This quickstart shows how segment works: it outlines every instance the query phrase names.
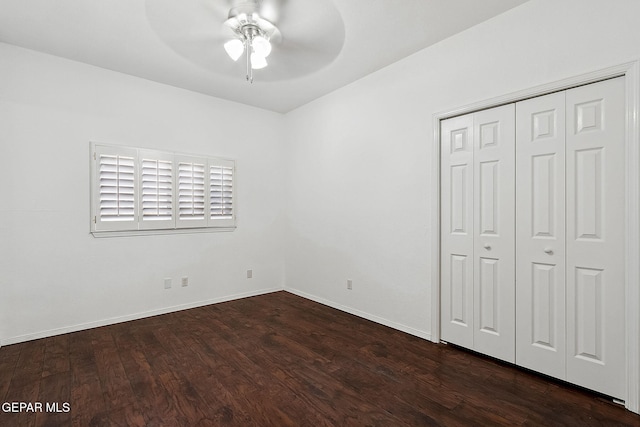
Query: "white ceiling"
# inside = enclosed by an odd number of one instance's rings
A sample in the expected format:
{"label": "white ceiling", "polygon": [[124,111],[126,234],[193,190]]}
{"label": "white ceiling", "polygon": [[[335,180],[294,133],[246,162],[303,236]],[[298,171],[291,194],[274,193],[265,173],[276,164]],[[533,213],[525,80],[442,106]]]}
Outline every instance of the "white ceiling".
{"label": "white ceiling", "polygon": [[225,99],[278,112],[287,112],[413,53],[519,5],[528,0],[261,0],[278,6],[282,15],[278,25],[283,34],[283,46],[275,46],[267,69],[256,71],[253,85],[244,80],[244,64],[233,62],[224,54],[218,31],[233,0],[0,0],[0,41]]}

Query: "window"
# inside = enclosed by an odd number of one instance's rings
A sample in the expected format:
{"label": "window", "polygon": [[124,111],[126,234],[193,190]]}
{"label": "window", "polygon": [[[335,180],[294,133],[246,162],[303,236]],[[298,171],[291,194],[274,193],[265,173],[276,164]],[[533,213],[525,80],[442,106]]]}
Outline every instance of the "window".
{"label": "window", "polygon": [[98,144],[92,144],[92,186],[91,232],[95,235],[123,232],[127,234],[139,231],[195,229],[235,229],[235,161],[201,156],[190,156],[167,152]]}

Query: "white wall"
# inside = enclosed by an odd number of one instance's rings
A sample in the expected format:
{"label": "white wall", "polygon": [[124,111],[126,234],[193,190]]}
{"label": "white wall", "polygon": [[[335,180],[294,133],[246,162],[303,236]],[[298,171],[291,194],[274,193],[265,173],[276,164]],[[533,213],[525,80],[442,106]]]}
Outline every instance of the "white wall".
{"label": "white wall", "polygon": [[[172,87],[0,43],[0,343],[4,344],[173,309],[278,289],[283,287],[283,169],[282,116]],[[232,232],[95,239],[89,233],[89,141],[102,142],[232,158],[237,161],[238,229]],[[163,290],[163,277],[173,277],[173,289]],[[188,275],[190,283],[185,289],[179,286],[179,278]],[[246,269],[253,269],[253,279],[246,279]]]}
{"label": "white wall", "polygon": [[[433,264],[430,248],[432,208],[430,174],[433,140],[432,117],[436,113],[640,58],[640,2],[633,0],[534,0],[409,57],[288,114],[286,124],[288,135],[286,289],[424,337],[431,335],[430,311]],[[353,291],[346,290],[346,279],[353,279]]]}

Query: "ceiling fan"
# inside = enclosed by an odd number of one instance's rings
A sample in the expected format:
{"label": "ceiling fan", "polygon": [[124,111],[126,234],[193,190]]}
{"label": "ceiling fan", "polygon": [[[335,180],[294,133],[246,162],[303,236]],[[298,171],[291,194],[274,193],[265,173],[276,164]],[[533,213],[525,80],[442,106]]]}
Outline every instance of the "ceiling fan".
{"label": "ceiling fan", "polygon": [[253,82],[254,70],[265,70],[260,72],[260,81],[276,81],[300,77],[315,72],[329,64],[337,57],[343,47],[345,32],[341,15],[331,0],[146,0],[147,19],[158,36],[178,54],[212,72],[229,76],[238,75],[239,69],[244,69],[246,81]]}
{"label": "ceiling fan", "polygon": [[260,15],[260,6],[258,1],[245,1],[231,8],[227,20],[223,23],[232,33],[231,37],[224,45],[225,50],[233,61],[237,61],[244,53],[246,60],[246,80],[253,83],[253,70],[265,68],[268,64],[266,58],[272,52],[272,43],[280,43],[282,39],[281,33],[273,23]]}

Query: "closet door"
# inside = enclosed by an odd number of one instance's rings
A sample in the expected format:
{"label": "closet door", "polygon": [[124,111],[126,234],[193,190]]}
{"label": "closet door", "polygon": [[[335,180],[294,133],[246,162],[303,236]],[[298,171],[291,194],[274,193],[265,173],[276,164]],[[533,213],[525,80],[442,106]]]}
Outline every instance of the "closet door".
{"label": "closet door", "polygon": [[515,362],[515,239],[514,235],[515,223],[514,213],[515,193],[515,128],[514,124],[515,114],[514,103],[478,112],[474,114],[474,318],[474,350],[510,362]]}
{"label": "closet door", "polygon": [[563,380],[566,376],[565,295],[565,93],[561,92],[516,103],[516,216],[517,220],[516,239],[517,252],[516,277],[516,305],[517,327],[516,364]]}
{"label": "closet door", "polygon": [[514,204],[514,105],[511,104],[443,121],[441,129],[441,180],[442,184],[441,235],[441,329],[442,339],[510,362],[515,360],[515,341]]}
{"label": "closet door", "polygon": [[571,382],[624,400],[626,383],[625,372],[624,247],[625,243],[624,156],[625,115],[624,78],[617,78],[567,91],[567,276],[567,339],[568,345],[567,380]]}
{"label": "closet door", "polygon": [[473,349],[473,174],[473,115],[467,115],[442,121],[441,126],[441,276],[441,334],[442,340]]}

